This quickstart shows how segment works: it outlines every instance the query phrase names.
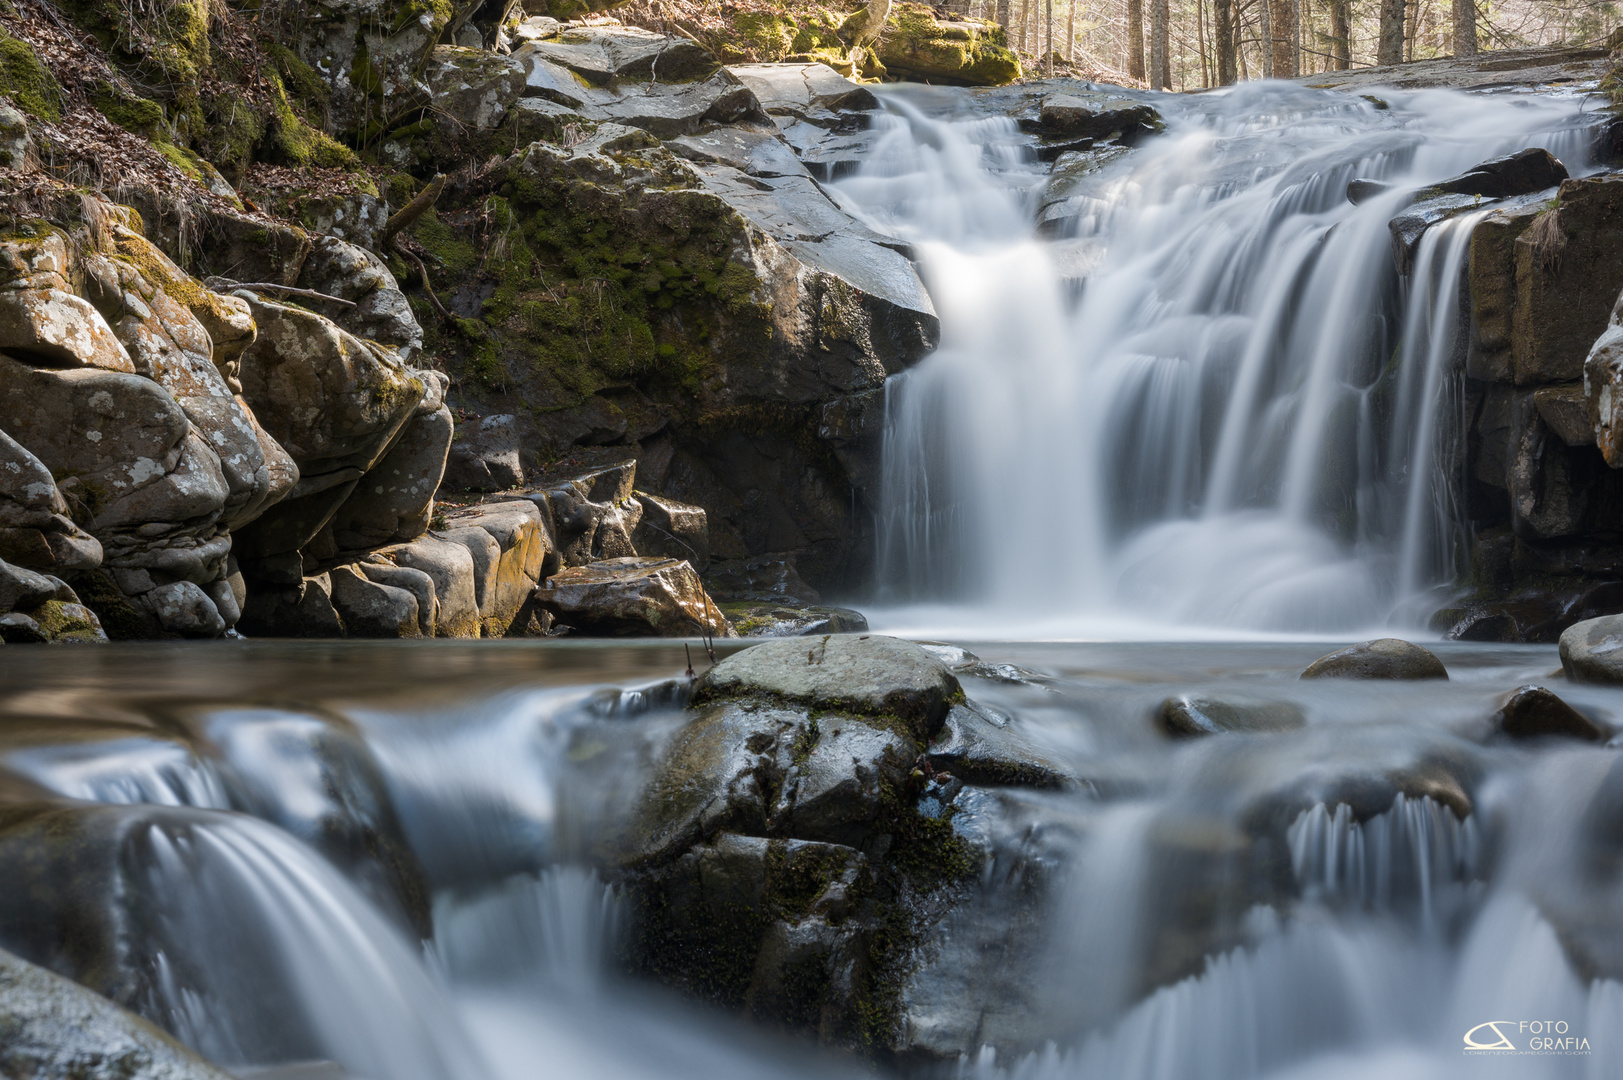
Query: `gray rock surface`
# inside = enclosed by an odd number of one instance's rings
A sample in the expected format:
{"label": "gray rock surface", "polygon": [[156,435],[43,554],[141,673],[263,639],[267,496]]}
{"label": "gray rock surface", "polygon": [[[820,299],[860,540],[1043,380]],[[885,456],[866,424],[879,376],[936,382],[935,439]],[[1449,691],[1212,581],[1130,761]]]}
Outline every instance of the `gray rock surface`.
{"label": "gray rock surface", "polygon": [[1559,651],[1564,671],[1573,681],[1599,683],[1623,683],[1623,615],[1611,615],[1575,623],[1560,635]]}
{"label": "gray rock surface", "polygon": [[950,708],[939,733],[925,751],[932,766],[970,784],[989,786],[1011,785],[1036,788],[1069,788],[1081,783],[1071,770],[1060,764],[1021,732],[1018,722],[1011,717],[971,701]]}
{"label": "gray rock surface", "polygon": [[885,714],[903,719],[925,741],[938,730],[952,703],[963,698],[958,681],[938,659],[916,644],[872,634],[860,637],[832,636],[821,639],[787,639],[763,643],[723,660],[703,676],[695,690],[695,701],[702,702],[754,695],[795,702],[841,708],[859,714]]}
{"label": "gray rock surface", "polygon": [[0,950],[0,1073],[25,1080],[230,1080],[228,1074],[193,1053],[156,1026],[78,984]]}
{"label": "gray rock surface", "polygon": [[698,576],[684,560],[629,556],[600,560],[584,566],[565,568],[549,576],[535,592],[536,605],[552,614],[556,621],[587,634],[605,636],[734,636],[724,616],[706,594]]}
{"label": "gray rock surface", "polygon": [[1383,638],[1357,644],[1331,653],[1313,662],[1302,674],[1303,679],[1328,678],[1391,679],[1448,679],[1446,668],[1436,656],[1422,647],[1400,639]]}

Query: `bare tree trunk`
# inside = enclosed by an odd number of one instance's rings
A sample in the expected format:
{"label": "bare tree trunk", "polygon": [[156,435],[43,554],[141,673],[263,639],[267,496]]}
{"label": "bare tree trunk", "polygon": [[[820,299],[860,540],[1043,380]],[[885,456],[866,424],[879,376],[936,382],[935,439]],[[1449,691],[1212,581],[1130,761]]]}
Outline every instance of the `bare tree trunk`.
{"label": "bare tree trunk", "polygon": [[1453,52],[1456,57],[1474,56],[1478,53],[1475,0],[1453,0],[1453,25],[1452,44]]}
{"label": "bare tree trunk", "polygon": [[1330,10],[1333,64],[1334,70],[1345,71],[1351,69],[1349,10],[1350,0],[1330,0]]}
{"label": "bare tree trunk", "polygon": [[1130,78],[1142,81],[1146,79],[1144,51],[1143,0],[1127,0],[1127,44],[1128,74]]}
{"label": "bare tree trunk", "polygon": [[1209,57],[1208,45],[1205,28],[1205,5],[1204,0],[1196,0],[1197,38],[1197,46],[1201,67],[1201,79],[1203,88],[1208,88],[1213,85]]}
{"label": "bare tree trunk", "polygon": [[1406,0],[1381,0],[1379,20],[1379,39],[1377,62],[1382,65],[1402,63],[1405,39],[1404,32]]}
{"label": "bare tree trunk", "polygon": [[1272,76],[1278,78],[1288,78],[1297,76],[1296,21],[1295,0],[1267,0],[1269,9],[1270,31],[1270,42],[1272,58]]}
{"label": "bare tree trunk", "polygon": [[1257,0],[1258,16],[1259,14],[1260,60],[1262,68],[1262,78],[1274,78],[1272,41],[1274,36],[1272,22],[1272,8],[1275,0]]}
{"label": "bare tree trunk", "polygon": [[1167,52],[1168,38],[1166,0],[1149,0],[1151,12],[1149,82],[1152,88],[1159,89],[1164,88],[1166,84],[1165,74],[1168,62]]}
{"label": "bare tree trunk", "polygon": [[1234,18],[1234,0],[1213,0],[1216,73],[1217,85],[1232,85],[1237,79],[1236,48],[1237,33]]}
{"label": "bare tree trunk", "polygon": [[1068,13],[1066,47],[1066,59],[1068,64],[1075,65],[1075,28],[1076,0],[1071,0]]}
{"label": "bare tree trunk", "polygon": [[995,19],[996,23],[1006,31],[1009,29],[1011,16],[1011,0],[996,0]]}
{"label": "bare tree trunk", "polygon": [[1053,11],[1053,0],[1046,0],[1045,19],[1045,43],[1044,62],[1046,74],[1050,79],[1053,75],[1053,30],[1054,26]]}

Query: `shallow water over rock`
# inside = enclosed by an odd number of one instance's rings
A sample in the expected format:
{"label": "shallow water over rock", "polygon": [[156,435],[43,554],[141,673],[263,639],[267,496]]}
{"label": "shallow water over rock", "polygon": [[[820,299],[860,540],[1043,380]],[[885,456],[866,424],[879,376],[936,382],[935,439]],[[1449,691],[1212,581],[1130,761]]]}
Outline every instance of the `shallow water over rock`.
{"label": "shallow water over rock", "polygon": [[[817,1023],[758,1022],[674,996],[636,968],[637,940],[649,912],[611,850],[688,715],[682,644],[243,643],[0,654],[0,946],[100,990],[229,1068],[330,1058],[355,1077],[836,1077],[866,1073],[1048,1078],[1478,1076],[1484,1059],[1465,1055],[1464,1033],[1489,1019],[1560,1020],[1589,1054],[1496,1059],[1497,1076],[1602,1077],[1623,1066],[1623,952],[1617,948],[1616,734],[1623,726],[1623,690],[1561,679],[1554,647],[1433,644],[1448,680],[1299,679],[1304,668],[1342,643],[932,643],[928,654],[949,662],[978,724],[968,735],[950,713],[931,750],[936,776],[906,795],[922,816],[948,822],[965,862],[944,887],[875,894],[888,857],[866,831],[829,844],[718,834],[695,851],[738,889],[800,889],[796,860],[841,858],[847,893],[788,927],[907,926],[904,949],[871,951],[853,986],[888,1022],[846,1030],[822,1050],[801,1042]],[[1510,737],[1495,719],[1508,693],[1536,681],[1584,716],[1611,741]],[[1300,724],[1172,739],[1160,718],[1168,698],[1288,709]],[[765,885],[748,885],[751,844],[760,846]],[[816,744],[794,746],[812,778]]]}

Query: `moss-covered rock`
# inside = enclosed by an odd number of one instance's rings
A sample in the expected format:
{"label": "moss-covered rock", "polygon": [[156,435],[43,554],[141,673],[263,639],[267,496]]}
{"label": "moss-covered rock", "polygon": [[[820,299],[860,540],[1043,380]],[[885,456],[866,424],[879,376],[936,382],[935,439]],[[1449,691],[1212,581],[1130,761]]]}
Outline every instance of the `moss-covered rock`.
{"label": "moss-covered rock", "polygon": [[880,40],[879,57],[887,72],[893,76],[962,85],[1004,85],[1022,77],[1018,56],[1007,45],[1006,32],[994,23],[973,20],[937,21],[933,8],[917,2],[893,3],[887,30]]}
{"label": "moss-covered rock", "polygon": [[41,63],[31,46],[26,42],[0,33],[0,94],[9,97],[15,105],[26,113],[40,119],[53,123],[61,118],[62,92],[56,81]]}
{"label": "moss-covered rock", "polygon": [[77,26],[89,32],[126,77],[140,90],[161,100],[185,105],[194,103],[198,85],[211,64],[208,0],[159,0],[136,17],[132,9],[114,0],[69,0],[60,6]]}

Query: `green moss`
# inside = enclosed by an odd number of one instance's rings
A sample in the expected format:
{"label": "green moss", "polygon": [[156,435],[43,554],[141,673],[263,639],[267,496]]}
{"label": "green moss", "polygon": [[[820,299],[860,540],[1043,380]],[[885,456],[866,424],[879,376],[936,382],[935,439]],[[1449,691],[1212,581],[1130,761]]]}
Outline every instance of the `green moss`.
{"label": "green moss", "polygon": [[143,640],[154,636],[148,623],[116,586],[107,572],[100,569],[70,573],[67,579],[83,604],[96,614],[106,635],[113,641]]}
{"label": "green moss", "polygon": [[27,42],[0,33],[0,93],[9,97],[20,110],[39,119],[54,123],[61,119],[62,90]]}
{"label": "green moss", "polygon": [[103,637],[95,623],[74,611],[64,602],[53,600],[45,603],[29,614],[52,643],[92,643],[102,641]]}
{"label": "green moss", "polygon": [[744,12],[736,16],[733,21],[737,33],[754,56],[767,61],[779,61],[793,51],[799,28],[795,20],[789,16],[770,12]]}
{"label": "green moss", "polygon": [[201,78],[210,68],[211,54],[208,32],[210,0],[159,0],[137,9],[116,0],[64,0],[59,4],[76,25],[90,32],[121,71],[140,87],[169,103],[195,100]]}
{"label": "green moss", "polygon": [[255,149],[265,136],[265,124],[258,108],[244,96],[229,88],[206,95],[203,100],[204,125],[196,143],[198,152],[213,164],[233,183],[240,184],[243,172],[252,161]]}
{"label": "green moss", "polygon": [[359,166],[359,160],[353,151],[307,122],[294,107],[279,76],[271,75],[266,80],[272,92],[272,105],[269,129],[269,142],[276,155],[286,164],[327,168],[353,168]]}
{"label": "green moss", "polygon": [[1022,74],[1018,57],[1007,47],[1005,32],[994,24],[978,22],[938,22],[931,7],[921,3],[903,2],[892,5],[887,33],[880,45],[880,57],[887,68],[916,76],[970,85],[1002,85],[1018,80]]}
{"label": "green moss", "polygon": [[165,122],[164,110],[157,102],[136,96],[122,87],[106,82],[98,81],[88,86],[87,95],[92,105],[108,119],[129,131],[153,139]]}

